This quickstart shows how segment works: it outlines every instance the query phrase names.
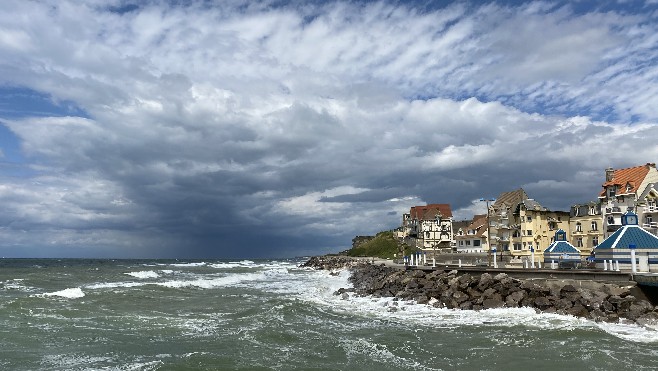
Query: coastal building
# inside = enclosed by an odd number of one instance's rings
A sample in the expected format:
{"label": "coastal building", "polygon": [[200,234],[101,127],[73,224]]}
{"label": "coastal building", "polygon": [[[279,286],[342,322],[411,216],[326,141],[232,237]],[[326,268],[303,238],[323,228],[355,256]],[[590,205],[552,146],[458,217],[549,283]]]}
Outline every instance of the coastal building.
{"label": "coastal building", "polygon": [[[490,232],[484,232],[485,236],[490,234],[491,240],[491,247],[496,248],[501,258],[510,251],[510,246],[512,231],[510,222],[512,213],[520,203],[529,198],[526,192],[522,188],[515,190],[501,193],[495,201],[489,208],[488,212],[490,221]],[[485,246],[483,251],[488,251],[489,246]]]}
{"label": "coastal building", "polygon": [[519,203],[511,215],[511,222],[510,229],[512,233],[510,255],[516,258],[525,258],[533,256],[535,261],[542,261],[541,257],[543,252],[553,241],[555,231],[561,229],[568,232],[569,224],[569,212],[557,211],[552,211],[542,206],[536,201],[532,199],[526,199]]}
{"label": "coastal building", "polygon": [[459,252],[467,252],[467,253],[488,251],[489,248],[486,234],[487,230],[486,223],[487,225],[487,214],[483,215],[475,215],[470,223],[466,226],[455,231],[456,251]]}
{"label": "coastal building", "polygon": [[581,251],[581,256],[585,258],[591,255],[593,250],[604,239],[603,226],[603,222],[601,210],[601,203],[592,201],[588,203],[573,205],[570,209],[569,228],[571,239],[571,244]]}
{"label": "coastal building", "polygon": [[454,242],[452,226],[452,212],[449,204],[429,204],[424,206],[417,206],[411,207],[410,212],[403,216],[403,229],[408,237],[415,241],[416,247],[424,250],[451,249]]}
{"label": "coastal building", "polygon": [[640,226],[649,232],[655,235],[658,235],[658,183],[649,183],[642,193],[639,195],[636,207],[636,213],[638,214]]}
{"label": "coastal building", "polygon": [[625,271],[631,271],[633,266],[632,257],[636,259],[636,272],[658,272],[658,237],[650,233],[638,225],[638,215],[628,210],[621,218],[621,226],[612,234],[594,249],[596,267],[602,269],[608,269],[615,268],[619,265],[620,270]]}
{"label": "coastal building", "polygon": [[607,238],[622,227],[621,218],[628,211],[635,211],[643,227],[654,234],[658,233],[658,224],[651,224],[657,222],[658,212],[655,207],[658,194],[655,190],[655,186],[658,181],[658,174],[655,163],[648,163],[644,165],[621,169],[615,169],[609,168],[605,170],[605,178],[599,198],[602,205],[602,219],[604,235]]}
{"label": "coastal building", "polygon": [[564,230],[560,229],[554,233],[555,234],[552,242],[545,250],[543,254],[544,258],[544,265],[553,264],[557,264],[558,267],[562,266],[566,263],[576,264],[582,262],[581,251],[567,241],[567,234]]}

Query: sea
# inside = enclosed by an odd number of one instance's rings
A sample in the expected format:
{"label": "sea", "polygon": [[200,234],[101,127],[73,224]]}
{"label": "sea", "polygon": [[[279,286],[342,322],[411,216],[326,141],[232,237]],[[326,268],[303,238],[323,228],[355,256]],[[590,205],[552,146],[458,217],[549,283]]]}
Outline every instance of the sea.
{"label": "sea", "polygon": [[333,295],[337,289],[350,287],[347,270],[336,274],[299,267],[305,258],[284,260],[168,260],[0,259],[0,370],[400,370],[658,370],[658,330],[627,323],[613,324],[554,314],[539,314],[529,308],[466,311],[443,309],[385,298]]}

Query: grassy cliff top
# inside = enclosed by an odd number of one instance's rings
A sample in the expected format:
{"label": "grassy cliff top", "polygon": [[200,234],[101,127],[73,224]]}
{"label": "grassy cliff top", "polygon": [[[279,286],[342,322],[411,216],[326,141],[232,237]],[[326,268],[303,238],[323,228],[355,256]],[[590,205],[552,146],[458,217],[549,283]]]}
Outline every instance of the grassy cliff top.
{"label": "grassy cliff top", "polygon": [[345,254],[349,256],[363,256],[383,258],[390,259],[394,258],[394,254],[397,254],[397,257],[400,257],[401,250],[401,246],[405,246],[399,244],[397,239],[391,231],[379,232],[372,240],[363,243],[357,247],[346,251]]}

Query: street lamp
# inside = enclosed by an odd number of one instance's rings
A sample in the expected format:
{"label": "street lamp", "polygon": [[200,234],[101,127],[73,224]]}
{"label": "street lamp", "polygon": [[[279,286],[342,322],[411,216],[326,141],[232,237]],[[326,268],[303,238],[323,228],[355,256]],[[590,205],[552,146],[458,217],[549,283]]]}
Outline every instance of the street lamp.
{"label": "street lamp", "polygon": [[488,266],[490,267],[492,264],[492,255],[491,257],[492,249],[491,243],[490,226],[490,213],[489,206],[490,202],[494,202],[496,200],[492,198],[488,199],[482,198],[479,200],[482,202],[486,202],[487,214],[487,230],[488,258]]}

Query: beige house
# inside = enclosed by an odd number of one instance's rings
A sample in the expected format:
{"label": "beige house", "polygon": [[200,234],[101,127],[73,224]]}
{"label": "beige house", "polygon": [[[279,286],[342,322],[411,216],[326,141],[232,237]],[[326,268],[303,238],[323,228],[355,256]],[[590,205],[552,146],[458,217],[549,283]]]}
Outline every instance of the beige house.
{"label": "beige house", "polygon": [[456,251],[470,253],[488,251],[489,249],[487,238],[487,214],[482,215],[475,215],[470,223],[466,226],[457,230],[454,236],[456,244]]}
{"label": "beige house", "polygon": [[569,212],[557,211],[551,211],[541,205],[536,201],[532,199],[526,199],[519,203],[511,216],[510,226],[512,234],[510,254],[514,257],[520,258],[532,256],[534,251],[535,262],[543,261],[543,251],[552,243],[556,231],[560,229],[567,231],[569,230]]}
{"label": "beige house", "polygon": [[603,221],[601,211],[601,202],[589,202],[591,203],[573,205],[570,210],[569,229],[571,238],[570,243],[580,251],[581,257],[585,258],[591,255],[594,248],[603,241],[604,237],[603,228]]}

